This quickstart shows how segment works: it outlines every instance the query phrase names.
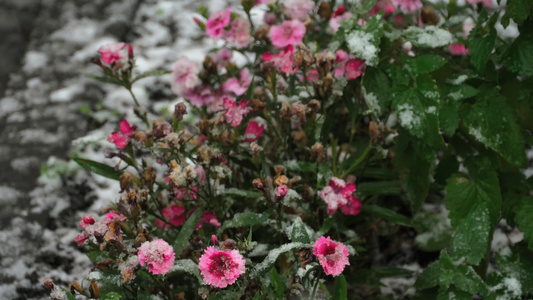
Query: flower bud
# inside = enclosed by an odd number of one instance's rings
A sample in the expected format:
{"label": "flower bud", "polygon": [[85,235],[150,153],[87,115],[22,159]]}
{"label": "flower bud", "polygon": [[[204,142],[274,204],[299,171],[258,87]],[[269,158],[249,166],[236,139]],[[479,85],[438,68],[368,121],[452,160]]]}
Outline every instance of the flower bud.
{"label": "flower bud", "polygon": [[288,191],[288,189],[286,185],[281,185],[277,187],[275,194],[276,199],[279,200],[283,199],[287,193]]}
{"label": "flower bud", "polygon": [[324,149],[322,144],[318,142],[316,142],[311,148],[310,155],[310,159],[315,160],[319,163],[323,161],[325,158]]}
{"label": "flower bud", "polygon": [[183,102],[177,103],[174,108],[174,114],[175,118],[179,121],[183,120],[183,116],[187,114],[187,109],[186,105]]}
{"label": "flower bud", "polygon": [[207,74],[216,74],[217,72],[217,66],[213,59],[212,60],[211,56],[206,56],[203,62],[203,67]]}
{"label": "flower bud", "polygon": [[163,138],[167,135],[172,132],[172,127],[167,121],[161,120],[154,120],[153,123],[153,128],[152,133],[155,138],[159,139]]}
{"label": "flower bud", "polygon": [[263,152],[263,147],[259,146],[256,142],[252,142],[251,144],[250,142],[250,148],[254,155],[258,155],[262,150]]}
{"label": "flower bud", "polygon": [[332,14],[331,6],[329,2],[321,2],[321,3],[318,9],[318,14],[321,18],[323,20],[329,20]]}
{"label": "flower bud", "polygon": [[265,188],[263,183],[261,179],[257,178],[258,179],[254,179],[252,183],[255,188],[261,191],[263,191]]}
{"label": "flower bud", "polygon": [[270,27],[268,25],[264,24],[263,24],[259,26],[254,35],[254,37],[256,40],[257,41],[267,41],[269,38]]}
{"label": "flower bud", "polygon": [[424,6],[421,10],[421,17],[424,24],[429,25],[436,25],[439,23],[440,19],[439,15],[435,13],[435,12],[432,8]]}
{"label": "flower bud", "polygon": [[280,175],[282,176],[276,176],[274,182],[275,184],[279,186],[284,185],[286,185],[287,184],[289,180],[288,179],[285,175]]}
{"label": "flower bud", "polygon": [[310,115],[315,115],[320,110],[321,106],[320,102],[317,100],[311,100],[307,105],[307,113],[312,114]]}

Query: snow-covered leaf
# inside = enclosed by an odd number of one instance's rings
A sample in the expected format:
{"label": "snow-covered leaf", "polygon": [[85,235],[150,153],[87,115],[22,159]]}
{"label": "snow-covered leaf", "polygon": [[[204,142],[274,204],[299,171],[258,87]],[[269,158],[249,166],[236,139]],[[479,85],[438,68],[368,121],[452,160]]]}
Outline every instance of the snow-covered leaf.
{"label": "snow-covered leaf", "polygon": [[450,250],[450,255],[453,259],[458,260],[464,257],[469,264],[476,265],[480,262],[485,255],[487,248],[491,228],[489,211],[484,203],[479,203],[473,207],[468,215],[460,223],[457,227],[453,238]]}
{"label": "snow-covered leaf", "polygon": [[345,37],[349,50],[359,58],[365,60],[366,64],[370,66],[376,66],[379,61],[379,47],[381,38],[383,34],[383,20],[381,14],[376,14],[367,20],[366,25],[356,25],[354,30],[348,32]]}
{"label": "snow-covered leaf", "polygon": [[424,47],[435,48],[450,45],[453,41],[453,37],[451,33],[447,30],[443,29],[433,26],[426,26],[425,28],[421,28],[416,26],[412,26],[403,32],[404,38],[411,42],[416,46],[420,47]]}
{"label": "snow-covered leaf", "polygon": [[238,213],[233,216],[233,218],[226,220],[223,224],[218,230],[217,233],[222,233],[225,229],[229,228],[242,227],[246,227],[262,225],[268,220],[273,211],[270,209],[263,213]]}

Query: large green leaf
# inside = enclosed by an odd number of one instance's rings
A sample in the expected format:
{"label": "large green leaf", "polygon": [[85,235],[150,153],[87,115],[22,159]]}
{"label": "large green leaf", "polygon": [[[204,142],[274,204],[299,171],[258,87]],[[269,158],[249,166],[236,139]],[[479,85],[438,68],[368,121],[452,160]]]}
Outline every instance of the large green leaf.
{"label": "large green leaf", "polygon": [[533,251],[533,197],[527,196],[522,196],[519,203],[515,209],[515,216],[514,220],[518,225],[519,229],[524,233],[524,240],[528,243],[529,249]]}
{"label": "large green leaf", "polygon": [[403,36],[406,39],[411,42],[416,46],[420,47],[424,47],[435,48],[450,45],[453,41],[453,37],[451,33],[447,30],[439,28],[435,26],[427,26],[423,28],[416,26],[411,26],[404,31]]}
{"label": "large green leaf", "polygon": [[269,271],[270,278],[278,299],[285,299],[285,286],[278,273],[275,267]]}
{"label": "large green leaf", "polygon": [[524,168],[527,164],[527,160],[520,128],[516,122],[515,117],[511,109],[506,103],[505,98],[499,94],[496,88],[485,87],[476,98],[477,102],[473,105],[463,104],[460,109],[460,114],[469,133],[477,140],[498,153],[509,162],[518,167]]}
{"label": "large green leaf", "polygon": [[468,37],[467,46],[470,50],[470,62],[475,66],[478,71],[480,71],[484,69],[494,49],[495,44],[497,36],[497,33],[494,27],[495,17],[497,18],[498,14],[494,14],[490,21],[485,24],[483,22],[479,22],[469,35]]}
{"label": "large green leaf", "polygon": [[465,174],[459,173],[455,173],[447,180],[445,201],[447,201],[447,206],[452,225],[456,228],[460,225],[460,223],[467,219],[469,215],[476,207],[479,204],[485,205],[488,210],[491,226],[496,225],[501,208],[502,202],[501,194],[498,179],[495,172],[489,171],[479,172],[477,178],[473,179],[468,178]]}
{"label": "large green leaf", "polygon": [[93,173],[112,179],[116,180],[120,180],[120,175],[121,177],[122,172],[116,170],[112,167],[107,165],[90,160],[85,159],[77,157],[74,157],[71,159],[85,169]]}
{"label": "large green leaf", "polygon": [[505,15],[503,16],[501,21],[503,26],[507,27],[509,24],[511,19],[518,24],[523,23],[531,13],[531,9],[533,8],[533,0],[507,0],[506,4]]}
{"label": "large green leaf", "polygon": [[291,226],[290,237],[290,238],[292,242],[310,243],[310,238],[306,229],[305,225],[299,216]]}
{"label": "large green leaf", "polygon": [[347,285],[346,280],[343,274],[341,274],[337,276],[335,280],[334,291],[332,299],[335,300],[346,300],[348,299],[347,292]]}
{"label": "large green leaf", "polygon": [[377,68],[367,67],[365,70],[362,81],[363,93],[364,93],[365,101],[370,110],[378,117],[385,112],[391,101],[392,100],[390,92],[390,82],[388,77],[381,69]]}
{"label": "large green leaf", "polygon": [[511,70],[521,75],[533,76],[533,32],[527,32],[523,33],[521,32],[520,36],[516,39],[503,56],[503,61],[506,66]]}
{"label": "large green leaf", "polygon": [[491,233],[490,216],[485,203],[479,203],[473,207],[469,214],[460,223],[457,227],[451,245],[450,254],[453,259],[458,260],[464,257],[469,264],[476,265],[482,260],[485,255],[489,241],[489,234]]}
{"label": "large green leaf", "polygon": [[412,65],[414,70],[419,74],[423,74],[432,72],[440,68],[446,64],[446,60],[442,57],[437,55],[427,54],[422,55],[418,56],[412,60]]}
{"label": "large green leaf", "polygon": [[438,262],[436,261],[427,266],[418,277],[416,282],[415,283],[415,287],[419,289],[426,289],[434,287],[439,285],[439,280],[441,272],[441,270]]}
{"label": "large green leaf", "polygon": [[370,214],[384,219],[391,222],[401,225],[410,227],[413,226],[411,219],[392,210],[382,207],[374,205],[362,205],[362,211]]}
{"label": "large green leaf", "polygon": [[218,230],[218,233],[222,233],[225,229],[229,228],[242,227],[246,227],[262,225],[268,220],[273,211],[270,209],[263,213],[238,213],[234,215],[232,219],[226,220],[223,224]]}
{"label": "large green leaf", "polygon": [[196,225],[197,225],[203,212],[203,208],[197,208],[189,217],[182,227],[176,239],[173,244],[174,252],[178,258],[187,245]]}

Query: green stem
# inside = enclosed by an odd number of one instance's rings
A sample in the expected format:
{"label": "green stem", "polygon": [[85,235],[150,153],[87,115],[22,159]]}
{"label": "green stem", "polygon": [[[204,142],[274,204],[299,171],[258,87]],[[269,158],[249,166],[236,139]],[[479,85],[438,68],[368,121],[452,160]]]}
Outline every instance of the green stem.
{"label": "green stem", "polygon": [[367,148],[366,148],[364,152],[351,167],[342,174],[340,178],[344,178],[345,177],[355,170],[359,165],[365,161],[365,159],[370,152],[370,151],[372,148],[372,144],[369,144]]}

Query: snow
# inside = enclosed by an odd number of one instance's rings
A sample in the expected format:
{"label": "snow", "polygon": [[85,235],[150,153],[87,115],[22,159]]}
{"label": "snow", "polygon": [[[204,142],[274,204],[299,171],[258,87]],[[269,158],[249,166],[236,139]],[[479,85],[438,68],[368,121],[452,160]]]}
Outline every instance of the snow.
{"label": "snow", "polygon": [[453,35],[449,31],[439,28],[435,26],[427,26],[423,28],[412,26],[403,32],[408,38],[412,42],[416,45],[429,47],[434,48],[445,46],[451,44],[453,41]]}
{"label": "snow", "polygon": [[365,94],[365,99],[370,109],[378,116],[382,115],[381,114],[381,108],[379,104],[377,97],[372,93]]}
{"label": "snow", "polygon": [[461,84],[468,79],[468,76],[463,74],[464,75],[460,75],[456,78],[448,82],[454,85],[459,85]]}
{"label": "snow", "polygon": [[367,33],[363,31],[357,30],[352,32],[346,36],[346,40],[348,47],[352,53],[357,54],[361,59],[365,60],[368,65],[372,66],[374,65],[374,61],[378,53],[378,49],[373,43],[374,36],[370,33]]}
{"label": "snow", "polygon": [[397,112],[400,122],[401,126],[408,129],[412,129],[421,125],[421,120],[419,116],[415,115],[415,112],[413,106],[409,104],[402,104],[397,107]]}

